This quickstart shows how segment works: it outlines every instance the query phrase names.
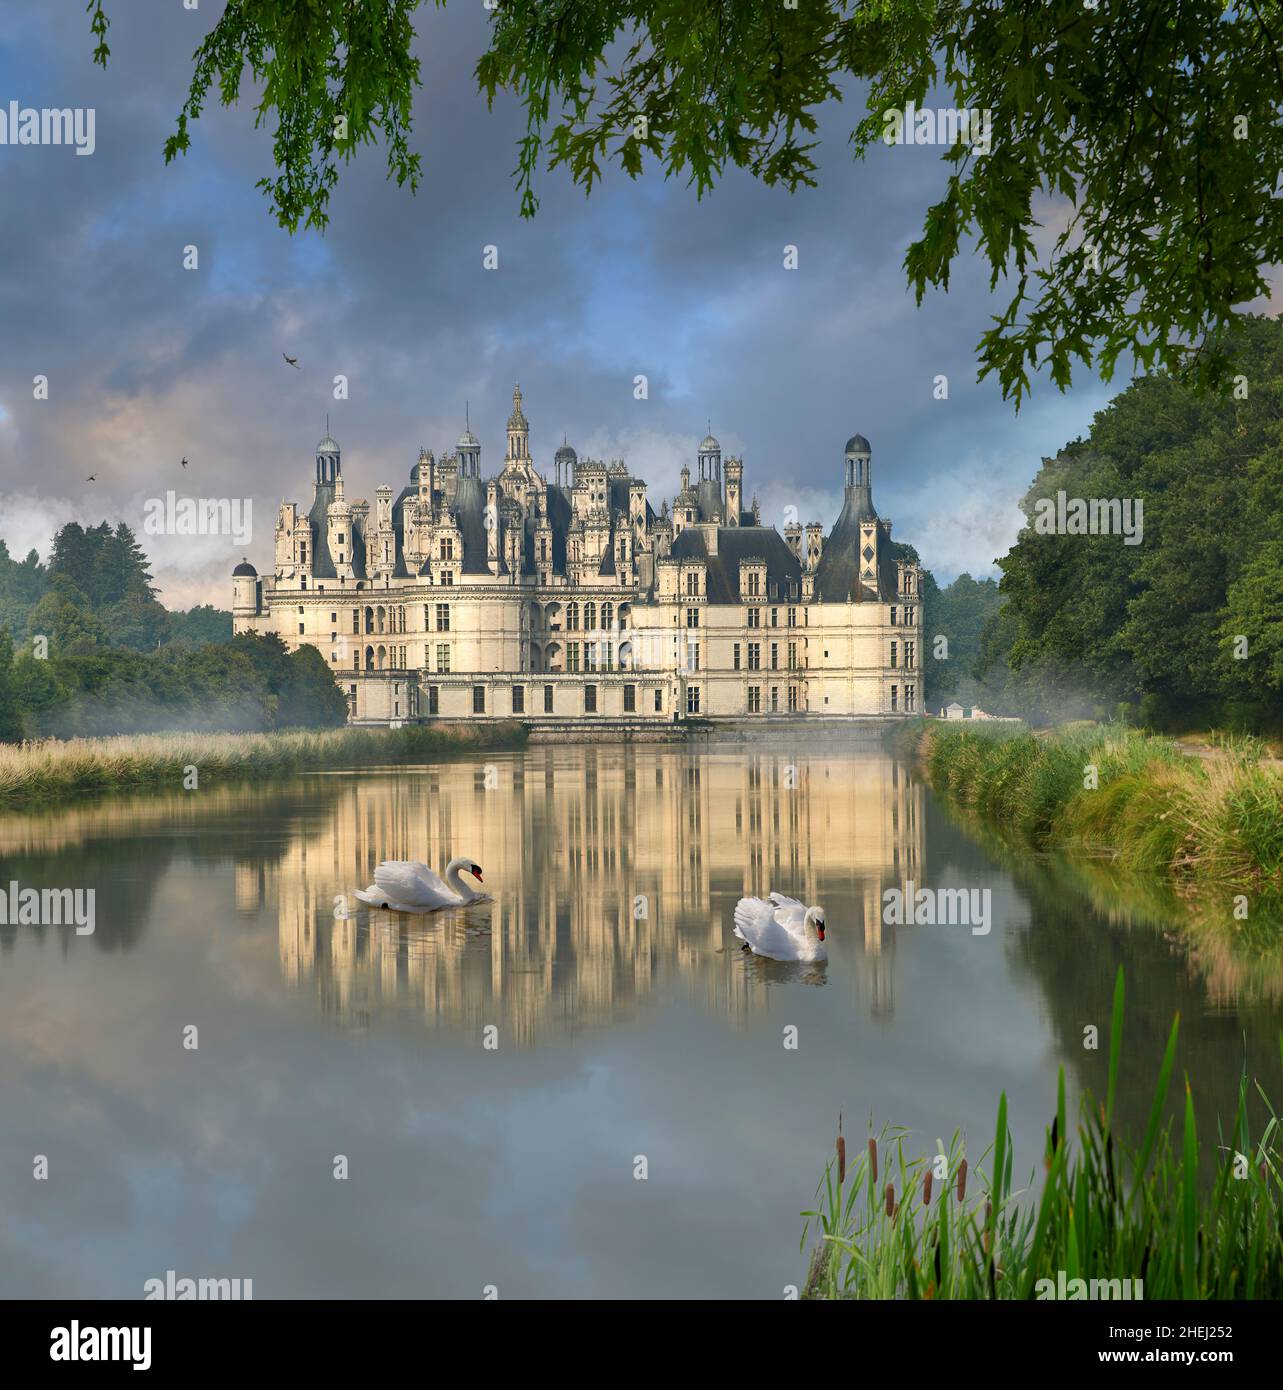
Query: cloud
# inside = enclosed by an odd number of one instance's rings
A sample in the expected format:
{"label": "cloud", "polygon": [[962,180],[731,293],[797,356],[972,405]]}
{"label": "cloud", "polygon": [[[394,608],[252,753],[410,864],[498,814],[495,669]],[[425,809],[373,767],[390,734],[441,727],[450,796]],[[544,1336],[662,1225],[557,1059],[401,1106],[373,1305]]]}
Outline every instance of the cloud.
{"label": "cloud", "polygon": [[[747,498],[757,491],[768,522],[788,502],[830,524],[840,503],[843,441],[858,429],[875,443],[875,498],[932,568],[986,569],[1004,532],[985,514],[960,529],[938,514],[940,483],[991,440],[1007,463],[987,484],[997,513],[1009,511],[1045,455],[1088,427],[1099,393],[1040,391],[1017,422],[992,381],[977,385],[974,346],[994,309],[982,265],[964,256],[949,288],[915,308],[900,263],[947,171],[936,150],[879,146],[854,165],[844,138],[857,113],[850,101],[822,113],[820,188],[791,195],[734,171],[705,199],[654,169],[638,183],[612,172],[587,200],[561,170],[539,174],[540,214],[521,221],[511,176],[523,123],[518,104],[505,96],[489,112],[470,74],[489,32],[481,6],[418,12],[424,86],[415,103],[415,139],[425,176],[417,198],[388,182],[380,150],[368,149],[342,171],[327,234],[282,232],[253,183],[271,169],[271,129],[254,131],[249,108],[208,107],[193,129],[192,151],[167,168],[160,154],[184,95],[191,53],[216,16],[203,10],[117,6],[109,70],[95,69],[82,14],[22,12],[0,50],[0,71],[29,103],[95,105],[98,147],[90,159],[38,147],[0,149],[7,193],[0,252],[8,272],[0,281],[0,491],[49,493],[43,525],[70,510],[84,525],[121,515],[170,486],[255,501],[254,562],[270,566],[270,519],[282,497],[309,502],[312,446],[331,422],[353,497],[405,480],[421,446],[448,450],[462,430],[465,399],[489,469],[499,462],[512,382],[522,381],[536,464],[547,472],[563,435],[580,451],[622,457],[649,482],[657,511],[710,420],[726,451],[743,454]],[[229,602],[230,552],[147,542],[166,602]],[[0,515],[11,550],[38,522]],[[49,376],[49,400],[31,398],[34,374]],[[949,377],[950,400],[933,402],[932,383]],[[499,270],[483,269],[484,246],[498,246]],[[633,378],[649,377],[649,399],[634,399]],[[199,269],[183,269],[185,247],[198,248]],[[348,377],[349,399],[334,399],[336,375]],[[798,270],[785,269],[784,246],[797,246]]]}

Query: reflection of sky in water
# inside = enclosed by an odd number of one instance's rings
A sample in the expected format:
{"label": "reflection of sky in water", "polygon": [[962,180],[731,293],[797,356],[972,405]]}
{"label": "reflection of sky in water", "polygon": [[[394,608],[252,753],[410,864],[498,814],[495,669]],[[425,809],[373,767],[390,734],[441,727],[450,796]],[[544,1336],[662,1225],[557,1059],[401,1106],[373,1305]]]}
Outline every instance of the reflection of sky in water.
{"label": "reflection of sky in water", "polygon": [[[77,941],[20,927],[0,934],[0,1078],[6,1121],[0,1141],[0,1294],[139,1297],[149,1276],[252,1277],[256,1296],[465,1296],[496,1283],[502,1296],[777,1296],[804,1272],[796,1241],[842,1109],[848,1135],[860,1142],[866,1118],[911,1126],[925,1147],[965,1126],[973,1163],[990,1140],[999,1091],[1010,1099],[1020,1172],[1036,1163],[1060,1059],[1099,1089],[1104,1061],[1078,1047],[1084,1023],[1107,1025],[1109,990],[1119,960],[1129,968],[1129,1065],[1138,1082],[1119,1108],[1143,1115],[1166,1023],[1180,1006],[1186,1029],[1182,1060],[1214,1095],[1233,1085],[1246,1027],[1251,1051],[1277,1020],[1269,1005],[1202,1010],[1196,972],[1155,931],[1114,929],[1033,861],[1008,871],[952,824],[910,774],[875,753],[713,747],[540,748],[496,759],[500,787],[485,792],[472,764],[94,805],[0,821],[4,879],[98,888],[99,936]],[[476,856],[498,901],[467,920],[333,916],[334,895],[362,884],[383,854],[442,865],[455,851]],[[742,956],[729,932],[736,897],[776,886],[827,906],[831,960],[821,974]],[[921,884],[992,889],[994,930],[982,938],[962,928],[881,929],[875,905],[899,869]],[[33,1154],[49,1154],[50,1181],[30,1180]],[[481,1028],[499,1025],[500,1051],[482,1050]],[[181,1048],[183,1027],[200,1027],[199,1052]],[[779,785],[790,761],[802,770],[796,791]],[[334,1154],[348,1156],[350,1180],[333,1180]],[[647,894],[650,917],[634,921],[631,901]],[[649,1181],[632,1178],[636,1154],[649,1158]],[[788,1024],[800,1029],[799,1051],[781,1045]]]}

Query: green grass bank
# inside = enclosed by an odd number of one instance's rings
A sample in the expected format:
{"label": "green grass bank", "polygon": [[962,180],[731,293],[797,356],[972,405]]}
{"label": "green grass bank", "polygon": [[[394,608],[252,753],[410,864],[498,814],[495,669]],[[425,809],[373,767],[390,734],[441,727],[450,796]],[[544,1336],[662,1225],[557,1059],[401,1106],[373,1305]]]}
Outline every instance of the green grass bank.
{"label": "green grass bank", "polygon": [[0,806],[55,800],[81,793],[150,787],[181,788],[193,767],[199,782],[259,778],[321,769],[393,763],[523,746],[528,736],[524,726],[514,722],[461,722],[442,725],[408,725],[398,729],[346,728],[318,731],[286,731],[263,733],[162,733],[0,745]]}
{"label": "green grass bank", "polygon": [[924,725],[917,732],[917,751],[934,787],[955,803],[1016,832],[1040,846],[1108,857],[1124,868],[1161,871],[1182,882],[1226,886],[1278,905],[1283,901],[1283,770],[1269,764],[1265,746],[1250,738],[1220,740],[1213,756],[1199,758],[1183,753],[1175,742],[1120,726],[1067,726],[1052,733]]}

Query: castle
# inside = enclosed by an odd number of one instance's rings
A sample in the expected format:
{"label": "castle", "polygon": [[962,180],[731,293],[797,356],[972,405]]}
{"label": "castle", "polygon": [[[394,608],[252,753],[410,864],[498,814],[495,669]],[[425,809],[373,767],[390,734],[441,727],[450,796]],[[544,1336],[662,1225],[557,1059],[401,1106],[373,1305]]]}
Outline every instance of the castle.
{"label": "castle", "polygon": [[292,649],[307,642],[322,652],[347,696],[352,723],[379,724],[447,717],[648,724],[697,719],[749,721],[779,717],[889,718],[921,710],[921,568],[896,553],[889,520],[878,517],[872,502],[869,442],[857,433],[846,443],[844,506],[827,536],[819,523],[763,527],[756,500],[744,507],[742,459],[726,457],[710,433],[698,447],[696,477],[684,466],[679,494],[656,514],[644,483],[618,461],[581,460],[567,443],[554,453],[552,482],[535,468],[519,386],[514,391],[503,466],[497,476],[482,478],[480,443],[468,427],[452,452],[439,458],[422,449],[405,488],[377,487],[373,505],[346,497],[339,446],[328,434],[318,445],[311,509],[282,501],[276,527],[273,573],[262,578],[247,560],[233,571],[234,631],[276,634]]}

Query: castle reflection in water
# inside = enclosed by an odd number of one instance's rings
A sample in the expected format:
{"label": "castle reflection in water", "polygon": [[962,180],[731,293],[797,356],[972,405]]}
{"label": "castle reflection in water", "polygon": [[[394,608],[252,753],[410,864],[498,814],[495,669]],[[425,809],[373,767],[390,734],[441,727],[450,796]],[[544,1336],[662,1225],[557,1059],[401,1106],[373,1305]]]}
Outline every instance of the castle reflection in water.
{"label": "castle reflection in water", "polygon": [[[387,1010],[414,1010],[433,1023],[470,1032],[495,1023],[503,1040],[524,1042],[628,1017],[661,985],[689,990],[707,1005],[740,1020],[764,1002],[769,983],[788,970],[821,981],[817,967],[786,966],[741,956],[730,928],[737,898],[778,889],[827,907],[831,933],[862,944],[861,1003],[877,1016],[892,1012],[892,932],[883,933],[880,906],[883,887],[913,877],[922,859],[922,790],[902,765],[872,749],[867,753],[717,744],[700,748],[623,744],[537,747],[490,760],[339,775],[325,814],[292,832],[278,859],[237,860],[237,906],[243,913],[278,912],[280,969],[291,986],[314,989],[323,1009],[360,1028]],[[416,917],[366,909],[351,896],[382,859],[421,859],[440,872],[455,854],[480,862],[495,902],[459,912]]]}

